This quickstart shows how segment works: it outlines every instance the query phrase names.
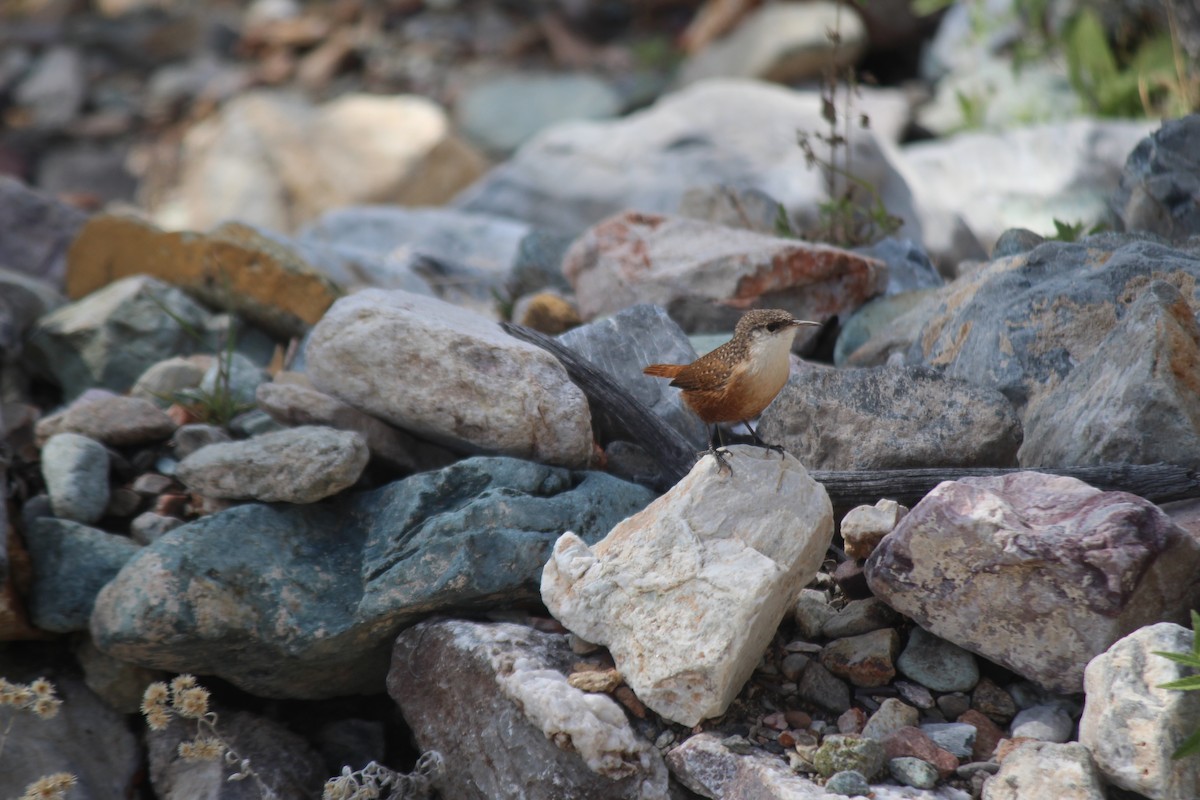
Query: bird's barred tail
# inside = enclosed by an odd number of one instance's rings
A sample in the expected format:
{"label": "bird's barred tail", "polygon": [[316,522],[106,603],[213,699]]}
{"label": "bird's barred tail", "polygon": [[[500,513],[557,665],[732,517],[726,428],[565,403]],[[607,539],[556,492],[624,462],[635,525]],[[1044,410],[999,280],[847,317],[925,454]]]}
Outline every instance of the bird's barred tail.
{"label": "bird's barred tail", "polygon": [[643,373],[649,376],[665,378],[675,378],[688,365],[664,364],[653,364],[643,368]]}

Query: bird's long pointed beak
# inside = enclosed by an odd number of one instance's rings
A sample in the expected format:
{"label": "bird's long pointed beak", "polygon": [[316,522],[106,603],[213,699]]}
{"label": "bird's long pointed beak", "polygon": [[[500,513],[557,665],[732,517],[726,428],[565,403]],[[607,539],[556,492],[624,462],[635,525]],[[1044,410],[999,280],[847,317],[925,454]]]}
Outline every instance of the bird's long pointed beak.
{"label": "bird's long pointed beak", "polygon": [[819,327],[824,324],[820,322],[809,321],[805,320],[794,319],[791,321],[791,325],[796,326],[815,326]]}

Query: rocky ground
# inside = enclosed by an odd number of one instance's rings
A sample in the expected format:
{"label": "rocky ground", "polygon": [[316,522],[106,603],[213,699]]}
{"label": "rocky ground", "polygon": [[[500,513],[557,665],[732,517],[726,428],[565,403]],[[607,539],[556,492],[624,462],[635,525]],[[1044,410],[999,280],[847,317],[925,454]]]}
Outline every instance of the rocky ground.
{"label": "rocky ground", "polygon": [[[858,9],[818,3],[507,3],[457,2],[186,4],[112,1],[0,6],[0,336],[0,642],[0,797],[275,798],[775,798],[1179,800],[1200,796],[1200,760],[1170,756],[1200,724],[1200,696],[1160,687],[1191,672],[1158,652],[1190,652],[1189,610],[1200,606],[1200,114],[1166,122],[1084,118],[1061,68],[1048,61],[1015,72],[997,30],[967,26],[967,5],[921,17],[905,3]],[[647,363],[684,363],[726,339],[743,310],[779,307],[824,325],[801,330],[788,384],[756,424],[786,455],[733,443],[728,473],[695,456],[708,432],[667,383],[641,374]],[[897,228],[876,243],[798,237],[828,223],[829,184],[796,142],[826,125],[816,76],[835,63],[856,63],[880,77],[851,101],[871,122],[850,132],[851,174],[876,190]],[[981,128],[964,132],[963,85],[993,90]],[[501,320],[541,332],[544,348]]]}

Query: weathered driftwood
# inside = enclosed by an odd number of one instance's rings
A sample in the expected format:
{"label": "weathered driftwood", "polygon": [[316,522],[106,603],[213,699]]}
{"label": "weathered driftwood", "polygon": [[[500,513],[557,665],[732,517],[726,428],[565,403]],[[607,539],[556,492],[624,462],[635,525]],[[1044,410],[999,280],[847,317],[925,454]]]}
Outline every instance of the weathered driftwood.
{"label": "weathered driftwood", "polygon": [[[941,482],[966,477],[992,476],[1022,471],[1018,468],[973,468],[935,467],[930,468],[869,471],[812,471],[813,477],[824,485],[835,507],[841,509],[874,503],[881,498],[890,498],[910,507]],[[1074,477],[1100,489],[1129,492],[1157,503],[1200,497],[1200,476],[1190,468],[1166,464],[1146,465],[1114,465],[1059,468],[1037,468],[1038,472]]]}
{"label": "weathered driftwood", "polygon": [[[655,489],[665,489],[683,477],[694,465],[697,455],[685,439],[638,402],[621,386],[576,353],[553,338],[521,326],[501,323],[511,335],[546,349],[561,362],[571,378],[587,395],[597,427],[609,439],[620,439],[640,444],[657,462],[663,472]],[[1022,471],[1018,468],[931,467],[933,468],[862,471],[812,471],[813,478],[825,486],[835,509],[842,512],[859,505],[870,505],[882,498],[889,498],[911,507],[942,481],[967,477],[990,476]],[[1200,497],[1200,473],[1187,467],[1166,464],[1136,465],[1131,464],[1061,468],[1041,468],[1036,471],[1074,477],[1100,489],[1129,492],[1157,503]]]}

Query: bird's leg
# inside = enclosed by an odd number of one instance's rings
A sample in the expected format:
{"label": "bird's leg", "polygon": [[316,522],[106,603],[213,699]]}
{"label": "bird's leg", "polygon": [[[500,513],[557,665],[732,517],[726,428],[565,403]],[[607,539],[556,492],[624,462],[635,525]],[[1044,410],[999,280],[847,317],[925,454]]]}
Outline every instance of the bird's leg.
{"label": "bird's leg", "polygon": [[[724,448],[723,438],[720,434],[719,424],[714,424],[711,436],[710,437],[708,449],[700,454],[702,456],[708,454],[712,455],[716,459],[720,472],[727,472],[732,475],[732,468],[725,459],[728,452]],[[720,446],[716,445],[718,440],[720,440]]]}
{"label": "bird's leg", "polygon": [[743,420],[742,423],[750,432],[756,444],[763,448],[780,453],[781,457],[785,454],[784,446],[767,444],[761,439],[756,430],[752,427],[748,421]]}

